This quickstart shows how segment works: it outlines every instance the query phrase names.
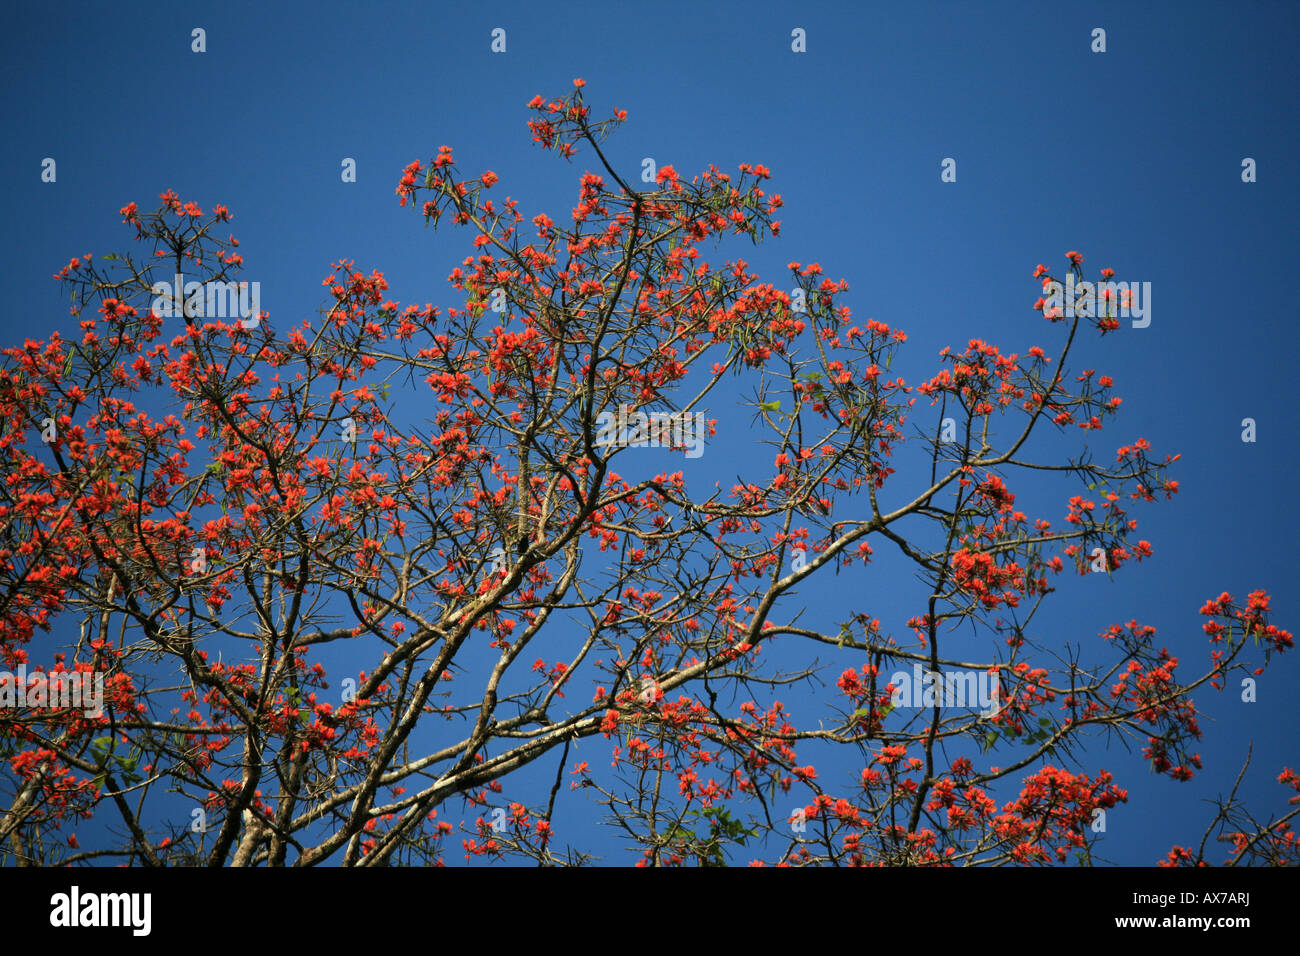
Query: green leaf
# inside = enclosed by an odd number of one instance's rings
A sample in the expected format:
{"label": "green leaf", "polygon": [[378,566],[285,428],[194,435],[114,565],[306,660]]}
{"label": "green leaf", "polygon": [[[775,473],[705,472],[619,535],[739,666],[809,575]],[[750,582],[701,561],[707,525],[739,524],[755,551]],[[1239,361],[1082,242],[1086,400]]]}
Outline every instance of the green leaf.
{"label": "green leaf", "polygon": [[96,763],[101,766],[105,763],[107,758],[113,747],[114,739],[110,734],[93,739],[91,743],[92,752],[96,755]]}
{"label": "green leaf", "polygon": [[781,403],[780,400],[759,403],[759,408],[764,411],[775,411],[779,412],[781,407]]}

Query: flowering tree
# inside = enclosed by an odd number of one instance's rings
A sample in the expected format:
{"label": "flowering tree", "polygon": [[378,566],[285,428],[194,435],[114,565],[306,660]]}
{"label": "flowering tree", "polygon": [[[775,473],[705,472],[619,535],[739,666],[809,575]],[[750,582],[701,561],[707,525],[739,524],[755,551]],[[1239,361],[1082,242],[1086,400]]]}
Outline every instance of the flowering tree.
{"label": "flowering tree", "polygon": [[[684,177],[663,165],[650,189],[633,188],[600,150],[625,113],[593,121],[579,82],[566,98],[531,101],[533,140],[567,157],[588,148],[603,172],[582,174],[576,208],[563,224],[489,195],[498,176],[460,177],[450,148],[406,168],[396,192],[436,225],[446,218],[473,233],[473,252],[449,277],[465,304],[442,311],[388,300],[384,275],[336,263],[322,319],[279,331],[257,310],[229,322],[204,311],[205,288],[234,281],[243,266],[224,206],[208,214],[167,191],[157,212],[121,211],[147,256],[73,259],[62,272],[81,331],[9,348],[1,372],[0,655],[24,675],[0,715],[6,793],[0,845],[11,862],[195,865],[425,864],[476,856],[563,864],[592,858],[582,819],[599,807],[643,863],[1039,863],[1089,855],[1100,814],[1128,797],[1106,772],[1063,768],[1102,735],[1139,736],[1154,769],[1182,781],[1200,767],[1193,691],[1292,646],[1292,635],[1269,623],[1267,594],[1205,602],[1206,660],[1194,676],[1137,621],[1108,628],[1086,659],[1052,660],[1034,633],[1035,615],[1061,574],[1114,572],[1153,553],[1128,509],[1178,491],[1143,438],[1121,446],[1111,461],[1037,459],[1030,436],[1100,431],[1121,404],[1107,375],[1066,370],[1083,337],[1118,327],[1108,292],[1096,310],[1060,306],[1057,279],[1039,265],[1044,345],[1019,356],[974,338],[915,386],[889,371],[906,334],[876,321],[856,322],[841,301],[848,284],[792,261],[785,289],[759,282],[743,258],[707,262],[709,248],[780,233],[763,165]],[[803,622],[799,585],[851,565],[868,575],[883,553],[912,565],[924,588],[909,617],[883,622],[849,596],[838,628]],[[738,384],[750,387],[762,464],[733,487],[700,494],[687,477],[705,411],[737,399]],[[1230,800],[1210,828],[1233,838],[1232,862],[1297,860],[1291,815],[1259,823]],[[1060,526],[1016,509],[1015,480],[1073,482]],[[686,462],[680,470],[637,477],[633,449],[654,427]],[[102,708],[66,706],[44,690],[74,672],[103,682]],[[1201,849],[1174,847],[1168,863],[1204,863]],[[1069,272],[1081,282],[1083,256],[1069,252]],[[977,652],[957,628],[989,637]],[[951,690],[986,688],[954,706]]]}

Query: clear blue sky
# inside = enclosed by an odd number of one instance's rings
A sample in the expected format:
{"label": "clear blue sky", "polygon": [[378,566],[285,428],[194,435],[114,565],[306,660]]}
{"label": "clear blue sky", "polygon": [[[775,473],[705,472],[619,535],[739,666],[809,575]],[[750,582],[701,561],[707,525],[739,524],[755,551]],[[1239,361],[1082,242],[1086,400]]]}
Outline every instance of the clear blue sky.
{"label": "clear blue sky", "polygon": [[[1180,453],[1178,498],[1138,512],[1156,556],[1116,577],[1063,578],[1049,620],[1064,640],[1087,643],[1109,624],[1137,617],[1192,668],[1207,658],[1198,607],[1221,591],[1269,590],[1278,625],[1300,625],[1295,579],[1296,510],[1295,307],[1288,290],[1297,257],[1297,74],[1294,46],[1300,11],[1296,4],[786,3],[317,3],[25,5],[7,11],[3,50],[6,208],[0,254],[9,265],[11,303],[0,316],[4,344],[73,327],[51,275],[75,255],[126,250],[130,234],[116,212],[130,200],[149,210],[167,187],[204,207],[229,206],[249,278],[262,281],[262,306],[281,327],[316,314],[330,262],[343,257],[384,272],[400,301],[455,306],[444,277],[468,250],[464,233],[431,231],[393,196],[403,166],[450,144],[468,175],[492,168],[527,213],[568,214],[587,156],[570,166],[530,144],[524,105],[534,94],[562,95],[580,75],[595,113],[625,107],[630,120],[611,142],[609,156],[633,177],[645,155],[689,175],[710,164],[766,163],[785,202],[782,239],[744,255],[767,281],[784,281],[786,261],[820,262],[829,277],[848,279],[854,314],[904,328],[910,337],[894,369],[914,383],[934,372],[937,349],[979,336],[1013,352],[1057,343],[1031,306],[1039,290],[1030,273],[1039,261],[1063,274],[1065,250],[1082,250],[1090,278],[1100,266],[1153,285],[1152,325],[1088,343],[1093,365],[1114,377],[1124,410],[1096,444],[1099,458],[1142,435],[1160,452]],[[1202,692],[1205,771],[1186,785],[1151,776],[1140,757],[1097,745],[1083,769],[1110,768],[1131,799],[1111,816],[1103,855],[1121,863],[1153,863],[1174,843],[1198,840],[1213,797],[1229,787],[1251,740],[1256,752],[1244,793],[1264,815],[1285,805],[1277,771],[1296,764],[1297,661],[1285,657],[1261,677],[1258,704]],[[745,413],[714,408],[720,431],[696,474],[728,484],[728,463],[746,451]],[[920,608],[890,601],[892,580],[873,571],[854,584],[865,610],[896,630]],[[805,596],[816,607],[847,588],[844,575]],[[190,29],[206,29],[207,53],[191,53]],[[507,53],[490,53],[490,31],[507,30]],[[943,158],[957,159],[957,183],[940,183]],[[340,182],[342,158],[357,160],[358,182]],[[1242,158],[1257,160],[1258,182],[1241,182]],[[1107,52],[1090,52],[1092,28],[1106,29]],[[1258,442],[1241,442],[1241,420],[1257,421]],[[41,182],[43,158],[57,160],[57,183]],[[793,28],[806,30],[807,53],[790,51]],[[591,741],[576,756],[598,763],[602,742]],[[1061,485],[1051,517],[1058,521],[1071,490]]]}

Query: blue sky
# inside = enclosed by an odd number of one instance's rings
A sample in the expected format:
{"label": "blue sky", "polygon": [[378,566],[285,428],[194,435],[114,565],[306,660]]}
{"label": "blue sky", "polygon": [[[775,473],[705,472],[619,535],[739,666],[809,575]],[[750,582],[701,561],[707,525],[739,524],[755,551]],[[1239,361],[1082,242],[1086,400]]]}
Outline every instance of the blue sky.
{"label": "blue sky", "polygon": [[[1299,250],[1294,4],[725,3],[416,5],[323,3],[93,4],[13,8],[3,37],[4,127],[0,172],[9,185],[0,254],[10,265],[10,303],[0,320],[5,345],[73,327],[51,275],[75,255],[126,250],[130,235],[116,211],[130,200],[149,210],[167,187],[206,209],[219,202],[231,208],[248,278],[262,281],[262,307],[282,326],[316,315],[330,263],[342,257],[384,272],[398,301],[456,305],[444,277],[468,252],[468,235],[430,230],[393,195],[403,167],[450,144],[467,175],[491,168],[527,214],[568,214],[587,155],[568,165],[530,143],[524,105],[534,94],[562,95],[580,75],[593,111],[629,110],[606,155],[633,177],[647,155],[690,175],[710,164],[765,163],[785,201],[781,239],[743,254],[765,281],[784,281],[786,261],[819,262],[829,277],[848,279],[853,312],[905,329],[910,337],[894,368],[912,383],[934,374],[938,349],[983,337],[1012,352],[1057,343],[1033,306],[1036,263],[1064,273],[1066,249],[1083,251],[1089,278],[1103,265],[1153,286],[1151,326],[1086,342],[1087,365],[1114,376],[1123,411],[1094,444],[1100,458],[1141,435],[1179,461],[1180,496],[1138,512],[1156,556],[1111,580],[1063,578],[1048,620],[1063,641],[1089,642],[1107,625],[1137,617],[1192,668],[1207,659],[1197,608],[1221,591],[1269,590],[1278,625],[1299,624],[1293,552],[1300,525],[1292,505],[1298,434],[1294,395],[1295,310],[1286,290]],[[1264,816],[1285,805],[1277,771],[1295,764],[1297,661],[1284,657],[1260,679],[1259,703],[1203,692],[1205,771],[1186,785],[1151,776],[1141,758],[1097,743],[1082,768],[1108,767],[1131,798],[1111,819],[1102,854],[1117,863],[1153,863],[1176,842],[1195,843],[1253,741],[1254,759],[1243,793]],[[720,433],[691,478],[728,483],[730,463],[750,451],[743,411],[714,410]],[[906,572],[873,569],[858,582],[865,610],[896,629],[920,608],[894,599]],[[842,576],[802,596],[815,613],[847,586]],[[1074,488],[1022,489],[1056,503],[1045,516],[1058,520]],[[356,159],[358,182],[340,182],[342,158]],[[207,53],[190,52],[192,28],[206,29]],[[940,161],[957,160],[957,182],[940,182]],[[1106,53],[1090,52],[1092,28],[1106,29]],[[507,52],[492,54],[490,32],[506,29]],[[57,182],[41,182],[43,158],[57,160]],[[806,30],[807,53],[791,52],[792,29]],[[1244,157],[1257,161],[1258,182],[1241,181]],[[1257,421],[1258,441],[1240,440],[1244,417]],[[604,834],[597,843],[617,860],[617,844]]]}

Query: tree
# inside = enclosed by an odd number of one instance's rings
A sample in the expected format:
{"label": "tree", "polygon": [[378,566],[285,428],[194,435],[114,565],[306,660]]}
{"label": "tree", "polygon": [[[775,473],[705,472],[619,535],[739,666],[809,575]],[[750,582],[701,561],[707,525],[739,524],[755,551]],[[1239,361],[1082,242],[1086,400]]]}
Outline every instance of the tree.
{"label": "tree", "polygon": [[[1068,771],[1090,740],[1138,735],[1155,770],[1182,781],[1200,767],[1194,690],[1292,646],[1292,635],[1268,622],[1268,595],[1220,596],[1202,606],[1211,647],[1203,673],[1186,679],[1149,626],[1115,624],[1089,652],[1053,662],[1032,625],[1065,570],[1115,572],[1153,553],[1128,509],[1178,491],[1145,439],[1120,447],[1114,461],[1030,456],[1100,430],[1121,405],[1108,376],[1066,370],[1084,336],[1117,328],[1113,298],[1094,311],[1038,301],[1057,348],[1011,355],[975,338],[918,386],[889,373],[906,334],[873,320],[858,324],[818,265],[790,262],[789,291],[761,282],[740,257],[711,266],[707,246],[779,235],[781,201],[760,164],[684,178],[665,165],[645,191],[626,183],[600,146],[627,114],[593,121],[578,80],[568,97],[530,102],[532,139],[566,157],[589,148],[603,173],[584,172],[568,226],[489,196],[498,176],[460,177],[450,148],[406,168],[396,192],[435,225],[445,218],[473,233],[473,251],[449,277],[466,304],[442,311],[388,300],[385,276],[336,262],[322,319],[285,329],[205,315],[201,293],[158,285],[182,274],[203,286],[232,282],[244,265],[221,205],[208,215],[168,190],[158,211],[121,210],[148,257],[74,258],[62,272],[81,331],[9,348],[0,377],[2,652],[6,668],[102,676],[104,711],[19,700],[0,714],[9,804],[0,832],[9,861],[216,865],[419,864],[476,856],[553,864],[593,859],[572,836],[597,804],[643,863],[1038,863],[1090,856],[1098,814],[1127,799],[1109,773]],[[636,446],[659,443],[688,460],[715,431],[709,401],[737,401],[744,388],[765,462],[732,487],[701,495],[682,469],[637,477]],[[798,587],[847,567],[871,570],[881,550],[913,566],[923,591],[905,625],[850,606],[837,629],[806,622]],[[1234,835],[1233,861],[1295,861],[1289,814],[1259,824],[1230,800],[1213,826]],[[1061,529],[1016,509],[1015,475],[1075,482]],[[601,766],[571,757],[587,741],[600,742]],[[958,627],[989,638],[981,654],[953,636]],[[1202,862],[1202,850],[1174,849],[1170,862]],[[73,827],[85,817],[95,837],[83,849]],[[1081,282],[1083,257],[1071,251],[1069,271]]]}

